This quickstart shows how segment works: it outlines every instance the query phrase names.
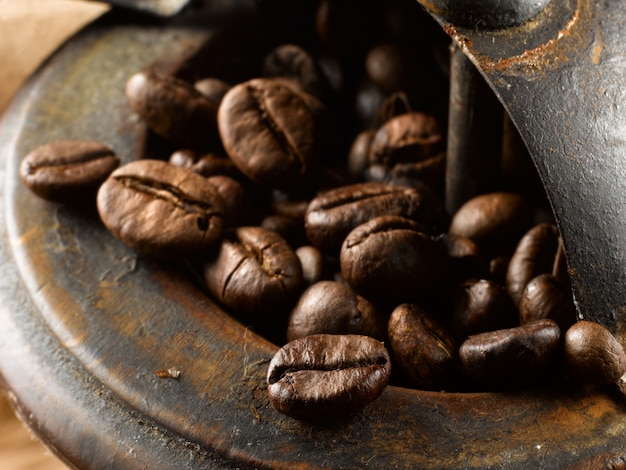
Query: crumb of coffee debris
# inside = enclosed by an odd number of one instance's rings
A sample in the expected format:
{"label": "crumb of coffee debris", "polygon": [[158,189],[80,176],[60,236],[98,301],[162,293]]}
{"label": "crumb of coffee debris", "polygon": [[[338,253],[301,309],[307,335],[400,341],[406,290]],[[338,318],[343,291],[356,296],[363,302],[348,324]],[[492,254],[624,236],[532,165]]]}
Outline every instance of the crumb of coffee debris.
{"label": "crumb of coffee debris", "polygon": [[169,368],[167,369],[160,369],[156,371],[155,370],[155,375],[160,378],[166,378],[179,379],[181,374],[181,371],[175,368]]}

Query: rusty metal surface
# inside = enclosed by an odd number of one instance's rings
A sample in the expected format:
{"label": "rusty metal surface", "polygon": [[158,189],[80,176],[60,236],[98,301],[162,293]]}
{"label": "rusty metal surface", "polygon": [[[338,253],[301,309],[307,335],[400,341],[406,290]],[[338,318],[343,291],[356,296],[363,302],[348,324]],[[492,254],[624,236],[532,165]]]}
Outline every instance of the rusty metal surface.
{"label": "rusty metal surface", "polygon": [[581,317],[600,322],[623,337],[626,320],[626,179],[625,107],[626,103],[626,50],[624,46],[626,14],[626,3],[617,1],[554,0],[532,19],[520,25],[491,31],[477,27],[464,27],[454,24],[454,17],[446,16],[436,1],[420,0],[477,66],[504,105],[527,145],[544,184],[563,237],[577,306]]}
{"label": "rusty metal surface", "polygon": [[[276,348],[221,311],[189,281],[180,266],[160,264],[138,255],[114,240],[91,210],[81,211],[37,199],[18,183],[17,165],[28,149],[59,137],[99,139],[114,148],[125,162],[135,157],[143,128],[129,112],[122,92],[128,76],[148,64],[193,55],[219,36],[196,16],[163,25],[112,13],[86,29],[56,54],[29,82],[0,121],[0,159],[4,184],[0,192],[5,221],[0,227],[0,258],[5,272],[0,281],[0,323],[4,326],[0,346],[0,376],[25,420],[57,452],[76,468],[178,469],[231,468],[508,468],[608,467],[626,459],[626,406],[620,394],[610,387],[585,389],[568,384],[548,390],[501,393],[434,393],[388,387],[381,397],[354,418],[328,427],[306,425],[276,413],[268,403],[264,379],[267,365]],[[159,379],[154,371],[172,367],[182,371],[179,379]]]}

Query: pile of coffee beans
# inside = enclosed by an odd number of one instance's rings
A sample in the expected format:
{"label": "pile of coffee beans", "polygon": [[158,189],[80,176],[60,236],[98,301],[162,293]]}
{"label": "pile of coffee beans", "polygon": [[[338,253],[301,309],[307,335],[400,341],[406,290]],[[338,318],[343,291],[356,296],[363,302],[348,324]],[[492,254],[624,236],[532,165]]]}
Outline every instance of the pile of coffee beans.
{"label": "pile of coffee beans", "polygon": [[[169,154],[138,155],[137,160],[121,165],[114,152],[98,142],[52,142],[25,156],[19,171],[25,185],[40,197],[67,203],[92,196],[103,223],[114,237],[144,255],[185,260],[205,283],[206,293],[232,315],[281,346],[269,366],[267,378],[270,403],[281,413],[303,420],[338,417],[358,411],[378,397],[388,383],[433,391],[501,390],[571,380],[602,384],[617,382],[626,370],[626,356],[619,342],[599,324],[577,320],[560,236],[540,184],[526,184],[532,194],[509,183],[520,178],[519,167],[533,167],[524,161],[507,174],[511,152],[503,150],[502,185],[470,199],[451,215],[444,206],[447,132],[448,55],[449,40],[414,0],[372,2],[311,0],[303,10],[311,13],[286,37],[270,46],[233,83],[229,73],[183,77],[152,67],[130,76],[125,90],[130,110],[145,122],[151,142],[164,142]],[[538,176],[531,172],[522,177],[534,183]],[[523,148],[515,151],[530,162]]]}

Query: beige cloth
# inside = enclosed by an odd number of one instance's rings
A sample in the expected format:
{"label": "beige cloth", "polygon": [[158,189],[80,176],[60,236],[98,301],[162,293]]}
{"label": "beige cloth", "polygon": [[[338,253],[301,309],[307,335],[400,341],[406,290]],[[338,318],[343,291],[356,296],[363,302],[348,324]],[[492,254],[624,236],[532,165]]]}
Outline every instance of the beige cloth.
{"label": "beige cloth", "polygon": [[[106,11],[106,4],[76,0],[0,0],[0,71],[0,112],[23,82],[50,53],[70,35]],[[4,394],[0,392],[0,470],[62,470],[67,468],[31,435],[30,431],[15,417]]]}

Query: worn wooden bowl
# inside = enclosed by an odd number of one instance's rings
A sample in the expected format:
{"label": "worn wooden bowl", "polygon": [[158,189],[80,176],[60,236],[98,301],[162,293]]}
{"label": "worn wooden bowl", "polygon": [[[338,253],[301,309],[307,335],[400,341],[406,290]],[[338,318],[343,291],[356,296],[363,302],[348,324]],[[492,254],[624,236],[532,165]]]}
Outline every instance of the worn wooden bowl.
{"label": "worn wooden bowl", "polygon": [[[311,426],[278,414],[267,402],[265,379],[267,365],[277,347],[236,321],[205,296],[182,267],[143,257],[117,242],[105,229],[91,205],[79,209],[40,200],[21,185],[17,175],[19,161],[31,148],[61,138],[96,139],[111,145],[125,162],[135,158],[144,128],[127,107],[123,89],[128,76],[147,65],[177,57],[191,57],[224,44],[217,25],[225,25],[219,1],[216,9],[166,22],[111,12],[65,44],[23,88],[0,122],[0,155],[4,180],[0,193],[4,211],[0,248],[3,275],[0,281],[0,374],[17,410],[38,436],[69,464],[78,468],[157,468],[161,469],[240,468],[595,468],[622,465],[626,457],[626,409],[617,389],[564,387],[508,393],[434,393],[389,386],[381,397],[352,419],[329,426]],[[180,378],[158,378],[156,370],[180,370]]]}

